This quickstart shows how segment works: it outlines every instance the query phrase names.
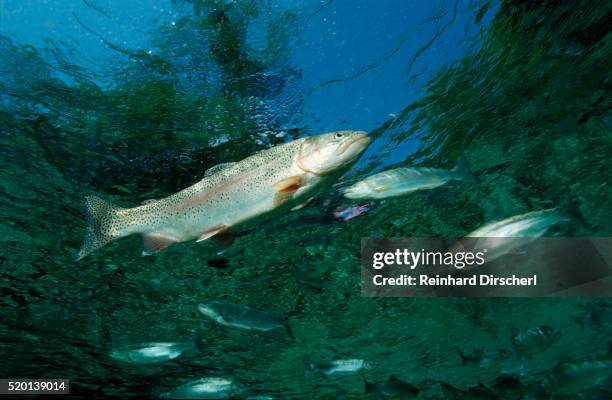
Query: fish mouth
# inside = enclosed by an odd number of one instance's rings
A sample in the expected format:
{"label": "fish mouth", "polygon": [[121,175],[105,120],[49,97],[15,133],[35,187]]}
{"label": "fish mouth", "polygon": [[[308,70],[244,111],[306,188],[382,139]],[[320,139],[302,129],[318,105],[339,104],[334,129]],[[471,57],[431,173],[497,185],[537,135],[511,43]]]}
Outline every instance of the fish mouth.
{"label": "fish mouth", "polygon": [[351,144],[362,143],[364,147],[364,148],[370,145],[372,141],[371,139],[366,132],[361,132],[363,133],[359,133],[357,137],[353,140]]}
{"label": "fish mouth", "polygon": [[369,137],[367,132],[359,131],[360,132],[355,132],[345,141],[337,148],[336,154],[339,156],[346,152],[350,148],[358,144],[358,151],[356,151],[356,155],[360,155],[371,142],[371,140]]}

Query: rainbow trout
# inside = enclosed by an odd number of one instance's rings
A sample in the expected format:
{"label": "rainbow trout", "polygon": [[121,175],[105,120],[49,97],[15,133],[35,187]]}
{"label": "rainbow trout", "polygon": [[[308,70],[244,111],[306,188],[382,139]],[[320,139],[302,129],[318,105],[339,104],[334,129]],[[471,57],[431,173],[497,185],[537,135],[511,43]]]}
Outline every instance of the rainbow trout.
{"label": "rainbow trout", "polygon": [[78,261],[111,241],[133,234],[140,234],[143,239],[143,255],[150,255],[166,248],[173,244],[193,240],[202,241],[217,235],[225,234],[247,224],[256,223],[303,204],[326,189],[351,167],[371,142],[366,132],[338,131],[296,140],[261,151],[239,162],[220,164],[208,170],[201,181],[177,193],[163,199],[150,201],[133,208],[123,208],[117,207],[95,196],[86,197],[87,225],[85,237],[78,255]]}

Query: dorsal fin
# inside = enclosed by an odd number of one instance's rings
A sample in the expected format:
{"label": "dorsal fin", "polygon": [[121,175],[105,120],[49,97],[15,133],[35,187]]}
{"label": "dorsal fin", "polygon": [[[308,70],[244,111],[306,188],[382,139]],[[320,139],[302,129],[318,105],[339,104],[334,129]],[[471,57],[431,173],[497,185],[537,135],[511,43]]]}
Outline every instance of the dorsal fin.
{"label": "dorsal fin", "polygon": [[227,163],[222,163],[214,166],[205,171],[205,177],[210,176],[236,164],[235,162],[229,162]]}

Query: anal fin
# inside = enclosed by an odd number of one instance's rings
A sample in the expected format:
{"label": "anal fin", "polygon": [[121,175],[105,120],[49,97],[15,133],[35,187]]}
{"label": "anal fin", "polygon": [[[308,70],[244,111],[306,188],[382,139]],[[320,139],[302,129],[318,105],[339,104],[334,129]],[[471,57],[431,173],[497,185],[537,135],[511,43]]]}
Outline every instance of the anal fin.
{"label": "anal fin", "polygon": [[178,242],[175,238],[164,236],[160,234],[154,233],[151,233],[142,235],[143,243],[143,248],[142,255],[146,256],[154,254]]}
{"label": "anal fin", "polygon": [[291,211],[295,211],[299,210],[303,208],[311,202],[313,198],[311,197],[304,202],[292,208],[291,207]]}
{"label": "anal fin", "polygon": [[196,241],[197,242],[203,241],[208,239],[216,235],[223,233],[228,230],[230,226],[226,224],[219,224],[207,230],[200,235]]}

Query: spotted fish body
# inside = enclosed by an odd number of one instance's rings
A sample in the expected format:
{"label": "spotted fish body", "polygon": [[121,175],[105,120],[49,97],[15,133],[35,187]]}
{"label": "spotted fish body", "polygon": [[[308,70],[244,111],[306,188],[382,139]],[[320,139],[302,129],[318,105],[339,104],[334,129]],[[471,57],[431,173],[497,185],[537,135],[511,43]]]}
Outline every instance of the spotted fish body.
{"label": "spotted fish body", "polygon": [[87,197],[87,229],[84,241],[78,255],[79,260],[113,240],[133,234],[141,234],[143,238],[144,255],[155,253],[175,243],[193,240],[202,240],[234,230],[248,223],[256,223],[300,205],[318,194],[333,183],[354,163],[369,144],[370,140],[365,132],[341,131],[300,139],[262,151],[239,162],[218,165],[207,172],[201,181],[175,194],[160,200],[150,201],[133,208],[119,208],[95,196]]}

